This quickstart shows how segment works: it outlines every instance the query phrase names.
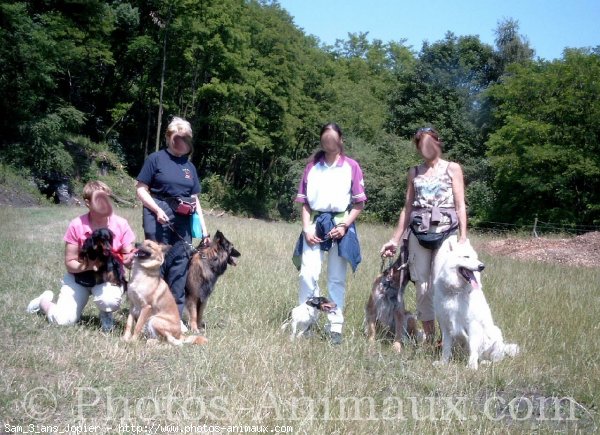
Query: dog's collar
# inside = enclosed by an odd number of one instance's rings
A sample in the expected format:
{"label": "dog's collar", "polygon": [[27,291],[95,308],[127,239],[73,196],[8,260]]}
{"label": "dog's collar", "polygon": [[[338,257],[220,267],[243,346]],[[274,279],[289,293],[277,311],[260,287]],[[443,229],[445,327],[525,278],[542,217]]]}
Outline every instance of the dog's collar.
{"label": "dog's collar", "polygon": [[[122,252],[111,249],[111,254],[121,263],[125,262],[124,261],[124,255]],[[131,251],[134,252],[136,251]]]}

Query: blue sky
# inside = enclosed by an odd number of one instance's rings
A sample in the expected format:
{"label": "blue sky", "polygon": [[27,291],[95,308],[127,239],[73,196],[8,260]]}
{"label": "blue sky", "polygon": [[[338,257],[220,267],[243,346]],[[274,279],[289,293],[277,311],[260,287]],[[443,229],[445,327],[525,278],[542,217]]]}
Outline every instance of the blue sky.
{"label": "blue sky", "polygon": [[495,31],[498,22],[504,18],[512,18],[519,21],[521,34],[527,37],[537,57],[550,60],[561,57],[564,47],[594,47],[600,45],[600,0],[430,0],[412,1],[404,0],[279,0],[279,4],[294,17],[294,23],[308,34],[316,35],[323,43],[332,44],[338,39],[345,39],[348,33],[369,32],[369,39],[380,39],[386,42],[407,39],[406,44],[419,51],[424,40],[434,42],[443,39],[448,30],[458,35],[478,35],[483,42],[494,45]]}

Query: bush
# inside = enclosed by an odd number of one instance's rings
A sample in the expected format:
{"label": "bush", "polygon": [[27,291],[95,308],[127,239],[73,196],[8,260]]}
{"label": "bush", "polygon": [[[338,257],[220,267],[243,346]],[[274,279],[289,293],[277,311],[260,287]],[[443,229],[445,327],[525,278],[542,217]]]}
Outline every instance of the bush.
{"label": "bush", "polygon": [[348,155],[358,161],[362,168],[365,182],[365,188],[368,199],[363,218],[367,220],[392,224],[396,222],[405,200],[407,174],[409,169],[420,161],[411,142],[392,135],[388,135],[381,138],[379,144],[375,145],[369,144],[359,139],[349,137],[346,141]]}
{"label": "bush", "polygon": [[74,192],[80,192],[84,184],[92,180],[101,180],[111,187],[117,204],[134,206],[137,201],[135,191],[135,180],[127,174],[122,157],[109,149],[109,145],[103,142],[99,143],[93,142],[89,138],[81,136],[71,136],[65,142],[65,147],[69,152],[73,159],[75,167],[75,172],[70,183]]}
{"label": "bush", "polygon": [[18,199],[18,204],[29,205],[49,205],[49,201],[39,192],[36,181],[28,169],[22,168],[17,169],[9,165],[0,162],[0,190],[9,200],[8,196],[12,196]]}

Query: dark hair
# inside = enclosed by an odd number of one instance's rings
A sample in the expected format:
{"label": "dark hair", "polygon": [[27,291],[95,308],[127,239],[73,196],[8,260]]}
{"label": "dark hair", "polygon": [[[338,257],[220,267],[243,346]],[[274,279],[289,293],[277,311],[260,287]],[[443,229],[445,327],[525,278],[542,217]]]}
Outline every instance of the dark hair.
{"label": "dark hair", "polygon": [[413,141],[417,149],[422,138],[426,135],[428,135],[432,137],[438,145],[443,152],[443,144],[436,129],[432,127],[424,127],[418,129],[413,137]]}
{"label": "dark hair", "polygon": [[[343,139],[343,134],[341,129],[338,124],[331,122],[333,123],[328,123],[324,125],[321,129],[320,134],[320,138],[329,130],[335,131],[339,136],[341,141],[342,137]],[[324,150],[320,149],[313,154],[308,160],[316,164],[325,154]],[[340,145],[340,153],[343,155],[345,152],[343,142]]]}

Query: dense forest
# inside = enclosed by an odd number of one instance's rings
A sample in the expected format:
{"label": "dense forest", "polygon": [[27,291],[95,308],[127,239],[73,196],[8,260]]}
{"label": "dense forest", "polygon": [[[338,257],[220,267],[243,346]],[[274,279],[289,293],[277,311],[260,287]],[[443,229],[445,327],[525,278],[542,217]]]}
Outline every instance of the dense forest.
{"label": "dense forest", "polygon": [[[140,1],[58,0],[0,1],[0,151],[0,163],[30,174],[42,191],[62,180],[71,186],[99,176],[112,177],[120,171],[135,177],[147,155],[163,145],[164,128],[172,116],[181,116],[193,123],[195,152],[191,156],[201,176],[206,201],[240,214],[287,219],[294,217],[293,196],[306,158],[317,148],[319,126],[333,120],[343,127],[347,152],[361,163],[370,200],[365,214],[372,219],[390,223],[396,219],[403,201],[407,169],[419,160],[409,139],[419,126],[433,125],[441,132],[448,158],[462,163],[465,172],[470,223],[487,227],[498,221],[529,225],[534,217],[578,228],[600,224],[600,48],[565,49],[561,60],[539,60],[514,19],[499,20],[494,47],[481,41],[478,36],[447,34],[443,40],[423,43],[420,48],[407,47],[403,41],[370,40],[367,33],[352,34],[329,47],[296,27],[288,13],[275,1],[237,0],[148,0]],[[111,178],[113,186],[125,181]],[[123,190],[132,189],[129,178]]]}

